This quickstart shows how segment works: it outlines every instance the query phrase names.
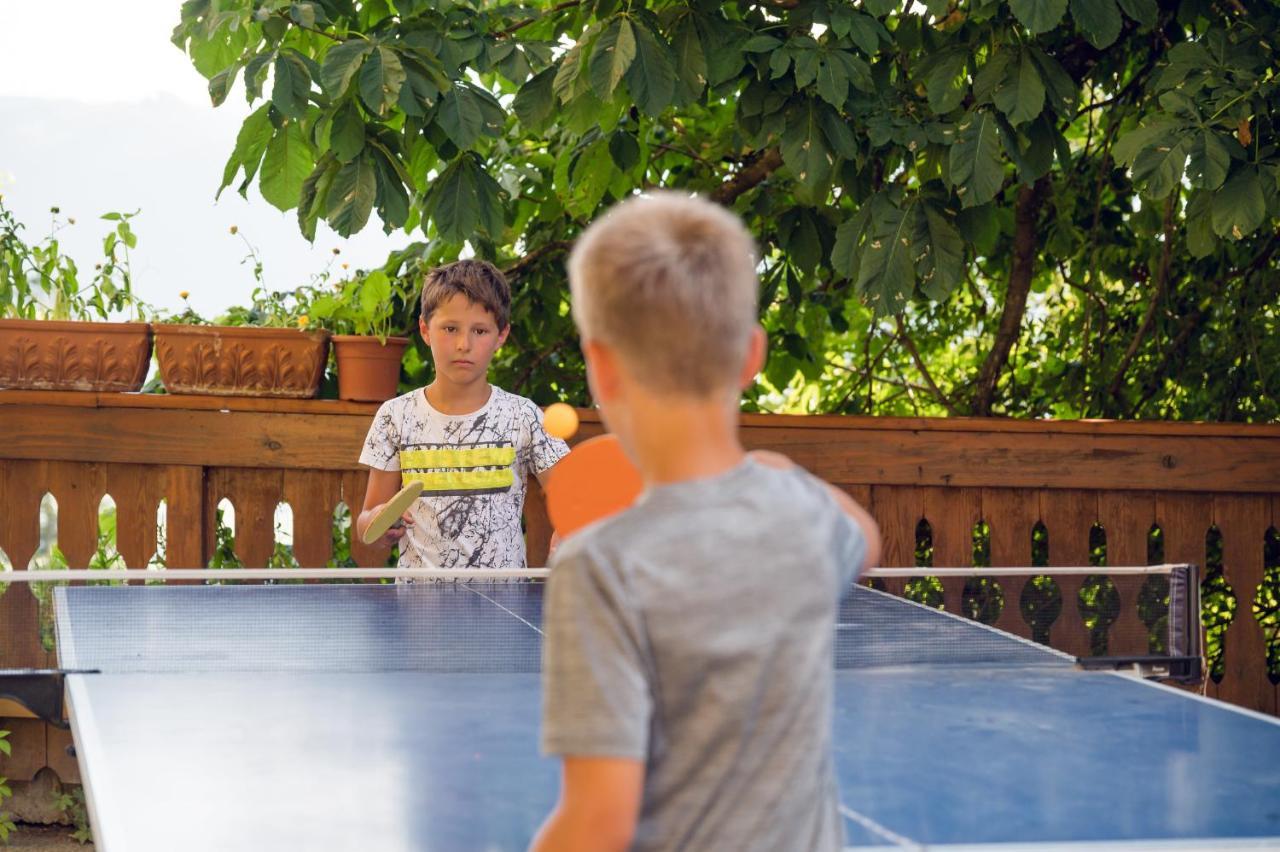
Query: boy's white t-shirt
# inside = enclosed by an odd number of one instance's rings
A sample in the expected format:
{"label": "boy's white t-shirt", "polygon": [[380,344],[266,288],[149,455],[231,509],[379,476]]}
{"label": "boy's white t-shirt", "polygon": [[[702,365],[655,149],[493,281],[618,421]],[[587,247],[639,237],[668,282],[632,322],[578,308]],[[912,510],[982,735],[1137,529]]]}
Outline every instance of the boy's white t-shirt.
{"label": "boy's white t-shirt", "polygon": [[415,522],[401,541],[398,567],[418,569],[525,569],[526,555],[521,521],[528,474],[545,472],[569,452],[566,443],[545,433],[542,411],[533,401],[492,386],[488,402],[478,410],[462,415],[443,414],[431,406],[422,388],[384,402],[374,419],[358,461],[378,470],[401,471],[402,486],[416,479],[424,483],[425,491],[409,510]]}

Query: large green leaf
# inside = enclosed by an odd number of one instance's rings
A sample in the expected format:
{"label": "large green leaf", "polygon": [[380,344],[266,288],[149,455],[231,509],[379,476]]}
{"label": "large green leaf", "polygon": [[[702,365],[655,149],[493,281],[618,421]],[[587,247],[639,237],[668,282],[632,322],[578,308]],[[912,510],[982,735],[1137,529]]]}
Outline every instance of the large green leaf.
{"label": "large green leaf", "polygon": [[959,107],[968,91],[967,66],[969,55],[962,47],[949,51],[936,59],[926,78],[926,91],[930,107],[936,113],[940,114],[949,112]]}
{"label": "large green leaf", "polygon": [[948,211],[932,202],[927,202],[921,205],[914,242],[919,285],[927,297],[936,301],[943,301],[963,278],[964,242]]}
{"label": "large green leaf", "polygon": [[636,104],[643,113],[655,117],[671,104],[675,91],[675,70],[670,48],[658,39],[647,26],[640,25],[633,28],[636,42],[636,55],[625,75],[627,85]]}
{"label": "large green leaf", "polygon": [[860,277],[861,245],[871,218],[871,213],[881,196],[873,196],[872,202],[862,204],[854,215],[845,220],[837,227],[831,255],[831,265],[838,278],[855,281]]}
{"label": "large green leaf", "polygon": [[308,241],[314,242],[317,223],[326,208],[328,192],[341,165],[331,151],[326,151],[320,156],[313,171],[304,181],[297,213],[299,228]]}
{"label": "large green leaf", "polygon": [[1014,47],[1004,47],[989,55],[974,77],[973,92],[976,103],[981,104],[993,102],[996,90],[1005,84],[1009,77],[1011,68],[1016,72],[1017,64],[1021,53]]}
{"label": "large green leaf", "polygon": [[1142,151],[1153,146],[1171,146],[1184,126],[1181,121],[1162,119],[1125,133],[1119,137],[1112,150],[1112,156],[1116,161],[1125,165],[1132,166]]}
{"label": "large green leaf", "polygon": [[920,202],[918,198],[912,198],[902,207],[890,206],[871,223],[871,232],[864,245],[863,256],[856,285],[871,307],[878,313],[894,313],[901,309],[914,290],[916,278],[913,256],[913,239],[915,235]]}
{"label": "large green leaf", "polygon": [[1010,0],[1009,5],[1017,19],[1033,33],[1043,33],[1057,26],[1062,19],[1067,9],[1067,0]]}
{"label": "large green leaf", "polygon": [[848,97],[849,80],[842,63],[834,58],[829,52],[824,52],[820,57],[816,76],[818,94],[836,109],[842,109]]}
{"label": "large green leaf", "polygon": [[223,103],[236,77],[238,70],[238,66],[234,65],[211,77],[208,85],[208,89],[213,107],[217,107]]}
{"label": "large green leaf", "polygon": [[365,58],[373,49],[372,43],[362,38],[354,38],[329,49],[322,62],[321,83],[326,93],[332,98],[337,98],[343,95]]}
{"label": "large green leaf", "polygon": [[1187,247],[1192,256],[1196,258],[1206,257],[1213,253],[1219,243],[1213,227],[1212,206],[1214,193],[1201,190],[1193,190],[1189,196],[1185,213]]}
{"label": "large green leaf", "polygon": [[828,146],[822,126],[822,108],[820,103],[808,99],[788,110],[786,126],[781,139],[781,149],[784,160],[800,182],[811,190],[816,190],[830,182],[834,161],[834,157]]}
{"label": "large green leaf", "polygon": [[376,197],[376,181],[375,170],[370,154],[366,152],[351,162],[343,165],[335,176],[329,191],[327,202],[326,220],[337,233],[345,237],[358,232],[367,224]]}
{"label": "large green leaf", "polygon": [[986,203],[995,197],[1003,184],[1004,170],[1000,158],[1000,145],[996,119],[988,110],[981,109],[969,112],[958,125],[956,140],[950,148],[950,176],[952,185],[956,187],[963,207],[970,207]]}
{"label": "large green leaf", "polygon": [[1066,72],[1058,61],[1038,48],[1032,47],[1029,52],[1040,72],[1047,91],[1047,105],[1062,118],[1073,119],[1079,97],[1079,89],[1075,82]]}
{"label": "large green leaf", "polygon": [[361,99],[374,115],[383,116],[399,98],[400,90],[406,79],[405,71],[399,58],[393,50],[384,46],[377,46],[367,57],[360,71],[359,84]]}
{"label": "large green leaf", "polygon": [[291,118],[303,118],[306,114],[311,83],[311,77],[306,64],[294,51],[283,51],[277,56],[274,66],[274,81],[271,99],[273,105],[280,113]]}
{"label": "large green leaf", "polygon": [[709,75],[707,57],[692,14],[682,17],[673,34],[673,49],[675,53],[677,74],[677,93],[682,103],[690,103],[698,99],[707,84]]}
{"label": "large green leaf", "polygon": [[553,88],[553,84],[557,69],[552,66],[531,77],[521,86],[514,99],[512,108],[521,123],[530,129],[537,130],[545,127],[553,112],[556,103]]}
{"label": "large green leaf", "polygon": [[604,100],[611,99],[615,90],[636,57],[637,49],[633,26],[626,17],[619,16],[612,21],[597,41],[592,51],[590,62],[591,84],[597,96]]}
{"label": "large green leaf", "polygon": [[238,132],[234,148],[224,168],[223,178],[215,198],[233,181],[238,171],[243,168],[245,177],[238,190],[242,196],[246,196],[247,189],[258,169],[273,133],[273,126],[269,116],[270,104],[264,104],[248,116]]}
{"label": "large green leaf", "polygon": [[1094,46],[1100,49],[1110,46],[1119,35],[1122,24],[1122,18],[1114,0],[1069,0],[1072,16],[1077,26]]}
{"label": "large green leaf", "polygon": [[1206,129],[1193,136],[1187,171],[1193,186],[1208,190],[1215,190],[1223,184],[1230,169],[1231,157],[1228,147],[1213,130]]}
{"label": "large green leaf", "polygon": [[1045,88],[1037,68],[1028,51],[1022,50],[1017,60],[1008,65],[1004,81],[996,89],[993,96],[995,104],[1008,118],[1011,124],[1015,126],[1026,123],[1037,117],[1043,109],[1045,97]]}
{"label": "large green leaf", "polygon": [[259,186],[262,196],[274,206],[284,212],[298,206],[302,185],[315,165],[313,153],[300,124],[296,122],[289,122],[284,126],[278,129],[268,143],[263,161]]}
{"label": "large green leaf", "polygon": [[1136,157],[1132,170],[1132,175],[1135,182],[1143,187],[1143,195],[1155,199],[1163,199],[1178,188],[1182,180],[1189,153],[1192,145],[1193,137],[1186,135],[1171,144],[1162,144],[1146,148]]}
{"label": "large green leaf", "polygon": [[880,24],[873,18],[863,13],[855,12],[849,18],[849,36],[862,52],[869,57],[874,57],[878,51]]}
{"label": "large green leaf", "polygon": [[352,161],[363,149],[365,144],[365,123],[356,104],[348,99],[335,112],[331,125],[329,146],[339,160],[344,163]]}
{"label": "large green leaf", "polygon": [[1145,27],[1153,25],[1158,18],[1159,8],[1156,0],[1119,0],[1119,5],[1127,15]]}
{"label": "large green leaf", "polygon": [[583,73],[589,54],[585,53],[585,44],[581,40],[564,54],[558,65],[553,80],[553,92],[557,100],[563,103],[568,103],[589,90],[588,75]]}
{"label": "large green leaf", "polygon": [[1244,165],[1212,196],[1212,224],[1214,233],[1221,237],[1239,240],[1250,235],[1262,224],[1266,217],[1266,203],[1261,178],[1256,168]]}
{"label": "large green leaf", "polygon": [[452,162],[432,185],[425,200],[425,205],[440,236],[449,242],[460,243],[475,238],[477,232],[495,239],[500,236],[504,225],[500,197],[500,187],[484,170],[472,154],[464,153]]}
{"label": "large green leaf", "polygon": [[276,50],[264,50],[252,58],[245,66],[245,81],[246,95],[250,103],[261,97],[263,84],[265,80],[266,72],[276,57]]}
{"label": "large green leaf", "polygon": [[452,142],[460,149],[467,149],[477,140],[483,131],[484,119],[479,98],[468,86],[457,85],[443,94],[436,120]]}
{"label": "large green leaf", "polygon": [[391,295],[391,281],[382,269],[375,269],[366,276],[360,291],[360,310],[367,315],[379,310],[389,311],[391,307],[390,303]]}

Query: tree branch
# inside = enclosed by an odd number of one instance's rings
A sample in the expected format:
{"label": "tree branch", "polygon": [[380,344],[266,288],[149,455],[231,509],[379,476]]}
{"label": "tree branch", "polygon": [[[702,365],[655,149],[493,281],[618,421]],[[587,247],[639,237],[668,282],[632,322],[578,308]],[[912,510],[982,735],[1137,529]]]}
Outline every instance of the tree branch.
{"label": "tree branch", "polygon": [[554,14],[567,9],[576,7],[581,5],[582,0],[567,0],[553,7],[542,14],[535,17],[524,20],[502,30],[493,33],[493,38],[505,38],[526,27],[541,20],[549,15]]}
{"label": "tree branch", "polygon": [[778,147],[771,147],[749,157],[743,168],[709,194],[711,200],[726,206],[731,205],[737,198],[760,184],[784,164]]}
{"label": "tree branch", "polygon": [[543,244],[503,269],[503,273],[510,283],[517,280],[533,266],[548,256],[564,251],[571,247],[572,243],[566,240],[558,240]]}
{"label": "tree branch", "polygon": [[1153,324],[1159,305],[1163,299],[1166,290],[1172,253],[1173,231],[1173,216],[1174,202],[1179,193],[1171,193],[1166,200],[1164,214],[1164,243],[1156,281],[1156,286],[1147,310],[1126,352],[1118,366],[1108,389],[1109,395],[1118,400],[1120,395],[1120,388],[1126,373],[1137,353],[1143,340]]}
{"label": "tree branch", "polygon": [[959,412],[948,397],[936,384],[926,366],[907,330],[902,314],[898,313],[895,318],[898,329],[898,339],[907,350],[933,396],[939,401],[952,416],[958,416]]}
{"label": "tree branch", "polygon": [[1047,177],[1040,177],[1032,187],[1023,186],[1019,188],[1015,205],[1015,227],[1009,283],[999,325],[993,345],[980,369],[973,400],[973,415],[990,416],[1000,375],[1006,364],[1014,342],[1019,334],[1037,258],[1036,224],[1049,186]]}
{"label": "tree branch", "polygon": [[[1142,408],[1162,387],[1167,369],[1174,357],[1182,352],[1193,334],[1208,314],[1208,309],[1198,307],[1183,318],[1181,329],[1162,358],[1161,362],[1146,382],[1142,394],[1139,399],[1129,410],[1128,416],[1134,417]],[[1216,304],[1218,296],[1228,283],[1263,268],[1280,246],[1280,230],[1276,230],[1271,236],[1263,250],[1246,266],[1224,276],[1215,283],[1212,292],[1212,298],[1206,301],[1210,305]]]}

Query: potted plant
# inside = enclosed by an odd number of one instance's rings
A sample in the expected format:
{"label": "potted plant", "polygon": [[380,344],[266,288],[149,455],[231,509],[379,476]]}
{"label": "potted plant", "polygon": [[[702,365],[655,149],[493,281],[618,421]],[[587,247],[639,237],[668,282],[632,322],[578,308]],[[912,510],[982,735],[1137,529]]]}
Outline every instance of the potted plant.
{"label": "potted plant", "polygon": [[[140,390],[150,364],[151,330],[144,317],[146,307],[132,292],[129,252],[137,243],[129,221],[136,213],[108,213],[101,218],[114,223],[104,240],[104,261],[96,265],[91,283],[82,287],[76,262],[61,252],[56,235],[62,228],[75,225],[74,217],[61,221],[58,207],[50,209],[54,217],[51,234],[35,246],[24,241],[20,233],[24,227],[0,201],[0,388],[112,392]],[[137,322],[109,322],[113,314],[128,312]]]}
{"label": "potted plant", "polygon": [[[153,324],[160,375],[165,390],[170,393],[296,398],[316,397],[327,364],[329,332],[311,326],[307,315],[313,290],[308,285],[287,291],[271,291],[263,286],[262,261],[251,244],[246,262],[252,260],[259,285],[254,291],[251,306],[233,308],[210,324],[190,309]],[[233,226],[230,232],[234,235],[239,231]]]}
{"label": "potted plant", "polygon": [[404,304],[413,298],[402,278],[389,276],[383,268],[366,273],[359,273],[334,285],[334,292],[317,295],[310,304],[309,321],[334,331],[333,342],[338,384],[338,397],[345,400],[381,402],[396,395],[401,371],[401,361],[410,338],[392,335],[396,318],[396,303]]}

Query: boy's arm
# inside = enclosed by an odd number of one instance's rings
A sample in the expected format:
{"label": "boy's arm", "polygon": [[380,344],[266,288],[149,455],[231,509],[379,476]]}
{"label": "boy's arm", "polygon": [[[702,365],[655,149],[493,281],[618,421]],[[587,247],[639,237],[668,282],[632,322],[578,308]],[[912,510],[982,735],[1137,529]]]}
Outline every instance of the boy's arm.
{"label": "boy's arm", "polygon": [[[355,536],[358,540],[363,538],[364,531],[379,508],[394,496],[401,488],[401,472],[397,470],[392,471],[370,468],[363,508],[355,522]],[[382,538],[383,543],[394,544],[405,534],[405,527],[391,527]],[[414,523],[406,511],[403,519],[406,525]]]}
{"label": "boy's arm", "polygon": [[[878,525],[871,515],[844,491],[829,483],[824,483],[841,509],[855,521],[862,530],[867,546],[866,554],[863,564],[863,570],[878,566],[881,553],[881,539]],[[788,469],[796,466],[795,462],[785,455],[774,451],[766,450],[754,450],[749,453],[750,457],[762,465],[779,469]]]}
{"label": "boy's arm", "polygon": [[571,852],[575,850],[626,850],[631,843],[638,818],[644,779],[644,764],[636,759],[565,756],[563,763],[560,801],[536,835],[531,848],[537,852]]}

